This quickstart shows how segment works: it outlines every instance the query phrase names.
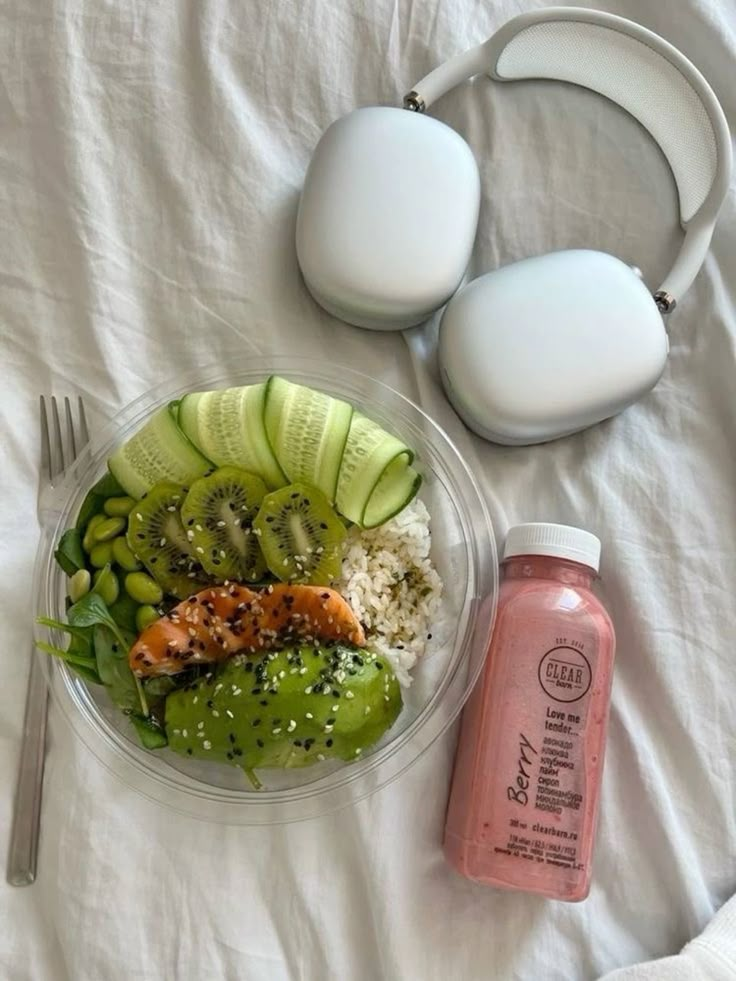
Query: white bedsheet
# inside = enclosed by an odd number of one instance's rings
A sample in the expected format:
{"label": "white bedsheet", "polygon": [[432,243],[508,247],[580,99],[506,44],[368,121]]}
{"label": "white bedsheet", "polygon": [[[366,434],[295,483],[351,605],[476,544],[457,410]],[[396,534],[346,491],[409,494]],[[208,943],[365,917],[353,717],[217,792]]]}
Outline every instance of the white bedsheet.
{"label": "white bedsheet", "polygon": [[[542,447],[504,450],[467,436],[431,380],[431,328],[405,338],[346,327],[317,309],[298,277],[293,245],[295,205],[309,154],[326,125],[358,104],[393,103],[433,65],[482,39],[530,1],[422,0],[125,0],[8,0],[0,15],[0,393],[3,505],[0,519],[4,643],[0,649],[0,855],[6,851],[23,712],[31,612],[30,580],[36,542],[37,395],[83,393],[96,426],[139,393],[180,371],[249,350],[314,354],[373,372],[423,403],[478,465],[499,536],[517,520],[555,520],[588,526],[604,539],[603,571],[619,643],[593,891],[585,904],[570,906],[474,887],[449,871],[439,852],[454,732],[393,786],[353,810],[316,822],[269,830],[206,827],[145,803],[100,768],[52,709],[38,883],[24,891],[0,885],[0,977],[6,981],[168,981],[372,979],[590,979],[626,965],[674,953],[703,929],[736,887],[734,777],[736,722],[736,401],[736,211],[732,188],[704,270],[669,322],[672,351],[665,376],[654,392],[620,417],[578,436]],[[550,249],[583,245],[608,250],[640,266],[651,285],[666,271],[680,240],[674,184],[663,157],[632,119],[593,94],[556,84],[495,85],[482,78],[438,103],[435,113],[469,138],[483,177],[482,221],[470,273]],[[706,0],[600,3],[659,31],[700,65],[736,127],[736,9]],[[620,977],[696,977],[681,959]],[[695,950],[721,949],[730,932],[724,915]]]}

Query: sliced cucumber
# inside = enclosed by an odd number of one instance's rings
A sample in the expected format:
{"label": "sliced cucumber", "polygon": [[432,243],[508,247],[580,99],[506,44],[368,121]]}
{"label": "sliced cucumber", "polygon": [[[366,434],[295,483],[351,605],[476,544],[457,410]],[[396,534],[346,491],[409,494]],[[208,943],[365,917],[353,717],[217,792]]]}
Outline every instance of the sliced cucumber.
{"label": "sliced cucumber", "polygon": [[279,488],[288,482],[271,449],[264,426],[264,410],[266,382],[255,385],[188,394],[181,402],[179,408],[179,424],[185,434],[201,451],[205,456],[219,466],[232,465],[261,477],[269,488]]}
{"label": "sliced cucumber", "polygon": [[[394,461],[399,461],[381,489],[381,498],[387,498],[383,506],[390,509],[394,504],[391,498],[391,485],[396,483],[397,505],[404,484],[399,480],[403,470],[413,461],[413,453],[410,448],[362,414],[356,411],[353,415],[340,469],[336,497],[337,508],[344,516],[361,525],[365,524],[366,511],[383,476]],[[374,524],[380,524],[385,519],[380,519]]]}
{"label": "sliced cucumber", "polygon": [[290,382],[277,376],[272,376],[267,383],[264,418],[267,437],[280,466],[291,482],[301,482],[317,487],[325,494],[331,503],[335,500],[339,471],[348,435],[353,409],[350,404],[313,389]]}
{"label": "sliced cucumber", "polygon": [[167,480],[184,486],[211,469],[211,462],[200,453],[179,428],[175,419],[176,407],[173,403],[159,409],[135,435],[113,453],[108,462],[109,470],[128,495],[140,500],[156,482]]}
{"label": "sliced cucumber", "polygon": [[365,509],[362,522],[363,528],[371,528],[379,526],[404,509],[416,495],[421,485],[422,479],[418,472],[408,464],[405,456],[398,456],[389,465],[373,490]]}

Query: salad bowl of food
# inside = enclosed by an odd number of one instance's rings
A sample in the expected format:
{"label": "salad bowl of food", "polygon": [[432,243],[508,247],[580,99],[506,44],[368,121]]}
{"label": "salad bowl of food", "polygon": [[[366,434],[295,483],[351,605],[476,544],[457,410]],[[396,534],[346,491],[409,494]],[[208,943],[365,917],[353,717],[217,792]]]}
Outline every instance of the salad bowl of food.
{"label": "salad bowl of food", "polygon": [[240,364],[216,365],[159,386],[124,409],[81,454],[59,490],[57,509],[42,538],[36,566],[37,644],[45,653],[51,695],[74,731],[101,762],[141,794],[196,818],[235,824],[266,824],[311,818],[357,801],[392,780],[410,766],[455,719],[480,672],[495,612],[498,565],[488,510],[471,472],[447,435],[415,404],[375,379],[353,370],[306,359],[252,357]]}

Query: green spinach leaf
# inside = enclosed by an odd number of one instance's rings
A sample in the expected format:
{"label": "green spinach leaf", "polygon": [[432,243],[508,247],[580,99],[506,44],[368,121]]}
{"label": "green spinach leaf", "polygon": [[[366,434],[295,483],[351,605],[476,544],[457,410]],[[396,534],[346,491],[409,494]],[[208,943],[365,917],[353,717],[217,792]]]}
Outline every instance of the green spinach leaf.
{"label": "green spinach leaf", "polygon": [[129,665],[128,658],[128,651],[134,640],[133,636],[120,638],[105,624],[97,623],[93,628],[94,649],[98,673],[113,702],[126,712],[138,711],[142,708],[139,696],[139,687]]}
{"label": "green spinach leaf", "polygon": [[54,553],[54,557],[65,573],[70,577],[79,570],[85,568],[86,564],[85,556],[82,546],[82,535],[75,527],[64,532]]}
{"label": "green spinach leaf", "polygon": [[125,648],[125,655],[133,642],[128,643],[120,628],[113,618],[104,601],[98,593],[90,592],[68,609],[67,613],[69,624],[74,627],[93,627],[99,625],[107,626],[114,635],[120,646]]}
{"label": "green spinach leaf", "polygon": [[46,653],[64,660],[71,668],[86,680],[96,684],[102,684],[97,668],[93,645],[91,628],[72,627],[68,624],[45,617],[38,617],[37,622],[42,625],[65,632],[70,635],[70,641],[68,646],[65,650],[41,641],[35,642],[38,649]]}
{"label": "green spinach leaf", "polygon": [[168,739],[164,728],[160,721],[153,716],[145,717],[136,713],[132,713],[129,717],[135,729],[139,739],[144,748],[149,749],[156,749],[165,747],[168,743]]}

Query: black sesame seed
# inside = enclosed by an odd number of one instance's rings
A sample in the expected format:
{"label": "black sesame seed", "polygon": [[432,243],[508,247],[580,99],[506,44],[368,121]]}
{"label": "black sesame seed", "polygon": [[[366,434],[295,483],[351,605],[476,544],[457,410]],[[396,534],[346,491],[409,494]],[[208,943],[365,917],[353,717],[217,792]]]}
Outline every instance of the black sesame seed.
{"label": "black sesame seed", "polygon": [[333,745],[333,741],[332,739],[328,739],[325,744],[328,748],[332,746]]}
{"label": "black sesame seed", "polygon": [[263,740],[259,739],[256,740],[256,741],[259,748],[263,748],[264,747],[264,743]]}
{"label": "black sesame seed", "polygon": [[186,751],[189,756],[193,755],[193,751],[191,748],[187,748],[187,750]]}
{"label": "black sesame seed", "polygon": [[234,755],[239,757],[243,755],[243,751],[241,748],[237,747],[233,749],[233,751]]}
{"label": "black sesame seed", "polygon": [[253,726],[251,727],[256,727],[260,725],[261,724],[261,720],[262,719],[258,718],[253,720],[251,724]]}
{"label": "black sesame seed", "polygon": [[264,699],[262,700],[260,700],[259,704],[264,707],[267,707],[269,703],[268,704],[268,700]]}
{"label": "black sesame seed", "polygon": [[228,736],[230,743],[233,744],[236,742],[236,738],[234,733],[230,732]]}

